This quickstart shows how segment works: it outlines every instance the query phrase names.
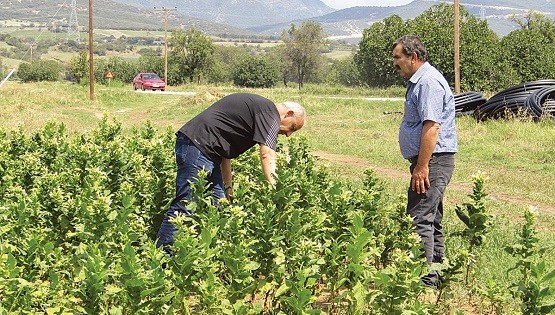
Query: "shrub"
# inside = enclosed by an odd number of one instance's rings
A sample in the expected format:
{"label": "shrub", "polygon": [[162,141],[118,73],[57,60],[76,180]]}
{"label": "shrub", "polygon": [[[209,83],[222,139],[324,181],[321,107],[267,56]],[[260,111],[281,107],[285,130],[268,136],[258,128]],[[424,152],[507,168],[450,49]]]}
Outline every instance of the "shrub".
{"label": "shrub", "polygon": [[258,57],[248,57],[243,62],[239,63],[233,71],[233,81],[235,85],[246,87],[257,88],[262,87],[266,88],[275,86],[279,78],[279,69],[265,59]]}
{"label": "shrub", "polygon": [[61,76],[63,70],[63,66],[59,62],[51,60],[39,60],[29,63],[23,63],[19,66],[18,71],[18,75],[21,80],[25,82],[40,81],[57,81]]}

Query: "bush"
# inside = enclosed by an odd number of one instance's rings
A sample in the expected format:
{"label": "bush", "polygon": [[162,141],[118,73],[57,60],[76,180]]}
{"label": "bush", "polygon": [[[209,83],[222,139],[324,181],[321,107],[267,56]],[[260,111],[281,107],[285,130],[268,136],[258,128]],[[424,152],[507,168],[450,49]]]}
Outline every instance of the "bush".
{"label": "bush", "polygon": [[56,81],[60,79],[63,70],[63,66],[59,62],[52,60],[39,60],[29,63],[23,63],[19,66],[18,71],[18,76],[21,80],[25,82],[52,81]]}
{"label": "bush", "polygon": [[233,75],[232,75],[234,84],[243,87],[259,88],[262,87],[266,88],[275,86],[279,78],[279,69],[265,59],[258,57],[248,57],[243,62],[238,64],[233,70]]}

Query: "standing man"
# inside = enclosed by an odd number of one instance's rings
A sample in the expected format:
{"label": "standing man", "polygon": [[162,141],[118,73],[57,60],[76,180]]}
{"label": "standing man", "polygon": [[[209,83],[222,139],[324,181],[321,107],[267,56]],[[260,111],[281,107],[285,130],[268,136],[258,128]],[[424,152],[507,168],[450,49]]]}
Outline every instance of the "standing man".
{"label": "standing man", "polygon": [[[423,250],[428,264],[441,263],[445,252],[442,223],[443,211],[443,195],[452,175],[454,168],[454,156],[457,151],[457,136],[455,122],[455,110],[454,97],[447,82],[441,73],[427,61],[428,56],[425,46],[417,36],[407,35],[396,40],[392,46],[393,56],[393,64],[401,76],[408,80],[403,119],[399,131],[399,142],[401,152],[404,158],[410,161],[411,180],[408,195],[407,213],[412,217],[416,231],[423,241]],[[441,282],[441,277],[435,270],[421,278],[423,284],[432,287],[438,287]]]}
{"label": "standing man", "polygon": [[294,132],[302,128],[305,120],[305,109],[297,103],[287,102],[275,104],[271,101],[259,95],[244,93],[236,93],[224,97],[212,105],[182,126],[176,134],[176,141],[175,150],[177,169],[176,184],[176,195],[169,207],[158,232],[157,246],[164,246],[165,250],[173,254],[167,246],[173,244],[176,229],[170,220],[180,214],[190,215],[191,211],[182,205],[181,200],[191,200],[192,196],[190,181],[196,181],[198,172],[203,169],[208,172],[207,180],[211,183],[209,188],[215,201],[225,197],[231,200],[233,195],[231,159],[235,158],[256,144],[259,144],[261,165],[265,177],[273,186],[275,183],[277,134],[282,134],[288,137]]}

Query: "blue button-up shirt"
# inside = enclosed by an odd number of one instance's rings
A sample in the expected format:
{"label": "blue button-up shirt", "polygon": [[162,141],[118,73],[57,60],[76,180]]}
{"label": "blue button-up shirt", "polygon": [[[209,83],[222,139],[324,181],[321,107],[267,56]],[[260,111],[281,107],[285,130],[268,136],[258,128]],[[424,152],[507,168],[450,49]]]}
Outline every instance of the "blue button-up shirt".
{"label": "blue button-up shirt", "polygon": [[399,142],[402,155],[406,159],[414,157],[419,154],[421,135],[424,121],[429,120],[440,124],[439,136],[433,153],[457,152],[457,135],[455,123],[455,106],[453,94],[447,82],[441,73],[427,62],[426,62],[413,74],[408,83],[403,119],[399,131]]}

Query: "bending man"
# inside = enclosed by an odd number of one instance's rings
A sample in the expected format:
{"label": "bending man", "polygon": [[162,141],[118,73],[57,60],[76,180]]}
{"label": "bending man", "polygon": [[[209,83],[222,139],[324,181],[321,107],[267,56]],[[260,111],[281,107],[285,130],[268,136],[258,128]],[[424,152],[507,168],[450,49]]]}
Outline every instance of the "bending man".
{"label": "bending man", "polygon": [[209,173],[207,179],[210,183],[210,189],[215,200],[226,197],[231,200],[233,193],[231,160],[243,153],[256,144],[259,145],[261,164],[265,178],[274,186],[275,182],[277,134],[289,135],[303,127],[305,119],[305,109],[297,103],[287,102],[275,104],[271,101],[259,95],[244,93],[236,93],[224,97],[212,105],[182,126],[176,134],[176,141],[175,150],[177,169],[176,184],[176,194],[167,211],[157,235],[158,239],[157,246],[165,246],[173,244],[176,229],[170,220],[179,214],[192,214],[182,205],[181,200],[190,200],[192,196],[190,181],[196,181],[198,172],[203,169]]}

